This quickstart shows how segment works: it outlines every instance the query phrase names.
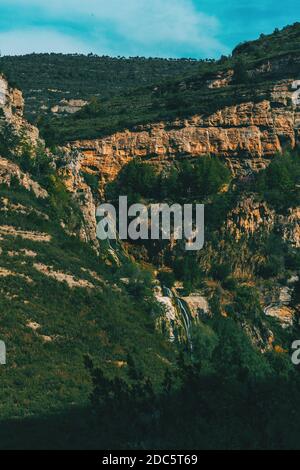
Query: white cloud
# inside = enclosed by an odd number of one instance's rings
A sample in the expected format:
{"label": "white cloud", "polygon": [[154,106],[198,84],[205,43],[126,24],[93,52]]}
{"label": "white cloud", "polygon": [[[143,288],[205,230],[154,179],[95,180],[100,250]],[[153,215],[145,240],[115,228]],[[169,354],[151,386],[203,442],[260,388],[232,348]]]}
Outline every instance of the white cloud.
{"label": "white cloud", "polygon": [[48,51],[64,53],[88,53],[90,50],[87,45],[78,40],[71,37],[52,30],[42,29],[37,28],[25,31],[21,30],[14,30],[0,33],[0,49],[2,55],[17,55],[35,52],[48,52]]}
{"label": "white cloud", "polygon": [[[133,54],[156,55],[180,55],[184,52],[191,51],[191,55],[198,56],[214,56],[222,52],[226,52],[226,48],[217,38],[219,27],[217,18],[201,13],[195,6],[195,0],[62,0],[9,0],[2,0],[2,2],[22,8],[35,7],[40,17],[42,12],[52,24],[56,21],[81,25],[91,25],[88,35],[87,42],[91,41],[88,49],[97,52],[129,55]],[[80,34],[80,27],[77,33]]]}

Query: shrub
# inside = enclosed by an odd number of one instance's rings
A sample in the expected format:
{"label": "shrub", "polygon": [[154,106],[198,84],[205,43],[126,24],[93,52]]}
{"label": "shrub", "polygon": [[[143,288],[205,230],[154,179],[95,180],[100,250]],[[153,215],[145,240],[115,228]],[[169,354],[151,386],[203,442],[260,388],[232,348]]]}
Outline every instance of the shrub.
{"label": "shrub", "polygon": [[278,155],[271,163],[266,170],[259,173],[256,180],[256,189],[264,198],[268,202],[277,210],[283,211],[290,207],[298,205],[300,201],[300,158],[297,152],[293,153],[286,152],[282,155]]}
{"label": "shrub", "polygon": [[144,164],[137,160],[134,160],[124,167],[116,181],[107,187],[107,196],[109,199],[114,198],[119,195],[126,195],[130,198],[135,198],[140,199],[141,197],[150,198],[154,196],[157,190],[158,181],[158,177],[155,171],[151,165]]}
{"label": "shrub", "polygon": [[229,265],[227,264],[220,264],[214,263],[211,268],[211,274],[214,280],[223,281],[227,279],[231,272],[231,269]]}
{"label": "shrub", "polygon": [[169,288],[172,288],[175,282],[175,276],[173,272],[169,271],[162,271],[158,274],[158,278],[161,284]]}

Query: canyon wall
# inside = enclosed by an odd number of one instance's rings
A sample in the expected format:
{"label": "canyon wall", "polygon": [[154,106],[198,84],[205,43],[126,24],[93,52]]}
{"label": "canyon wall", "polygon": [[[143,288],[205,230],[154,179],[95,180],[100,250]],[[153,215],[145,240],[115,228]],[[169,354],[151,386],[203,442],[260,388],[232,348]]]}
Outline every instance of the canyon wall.
{"label": "canyon wall", "polygon": [[300,133],[300,108],[295,99],[295,80],[285,80],[277,83],[270,91],[270,97],[257,103],[249,102],[224,108],[208,116],[196,115],[188,119],[171,122],[163,122],[139,126],[132,130],[125,130],[104,138],[93,140],[83,140],[70,143],[65,150],[69,152],[76,149],[80,157],[80,166],[83,171],[99,175],[102,185],[115,178],[122,167],[132,159],[139,158],[154,164],[167,163],[179,158],[197,158],[208,154],[220,157],[226,161],[233,173],[244,174],[264,168],[275,154],[282,151],[285,146],[294,148],[299,141]]}

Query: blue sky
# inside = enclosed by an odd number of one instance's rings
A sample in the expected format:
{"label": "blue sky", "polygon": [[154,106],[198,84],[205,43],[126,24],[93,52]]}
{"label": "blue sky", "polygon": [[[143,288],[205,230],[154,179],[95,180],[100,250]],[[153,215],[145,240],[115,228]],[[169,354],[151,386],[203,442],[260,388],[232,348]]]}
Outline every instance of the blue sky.
{"label": "blue sky", "polygon": [[214,57],[229,53],[236,44],[245,40],[255,39],[261,32],[270,33],[276,28],[299,21],[299,9],[298,0],[285,0],[284,4],[268,0],[46,0],[0,0],[0,48],[2,55],[36,52],[72,52],[130,56],[193,57],[197,58]]}

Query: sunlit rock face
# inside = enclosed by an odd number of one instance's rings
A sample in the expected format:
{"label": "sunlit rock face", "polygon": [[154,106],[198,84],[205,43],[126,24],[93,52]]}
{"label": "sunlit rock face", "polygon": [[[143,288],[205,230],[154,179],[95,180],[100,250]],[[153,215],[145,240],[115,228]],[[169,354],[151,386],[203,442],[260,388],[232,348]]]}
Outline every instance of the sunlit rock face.
{"label": "sunlit rock face", "polygon": [[[16,132],[23,131],[25,136],[34,144],[38,143],[39,137],[39,133],[38,129],[34,126],[30,124],[23,118],[24,106],[24,101],[23,96],[21,91],[10,87],[7,81],[3,75],[0,75],[0,120],[2,113],[2,118],[4,118],[4,122],[12,125]],[[1,124],[4,124],[0,122],[0,132],[1,130]]]}
{"label": "sunlit rock face", "polygon": [[293,103],[295,106],[299,106],[300,104],[300,80],[297,80],[292,83],[292,89],[294,90],[292,94],[292,99]]}
{"label": "sunlit rock face", "polygon": [[5,106],[7,98],[8,92],[8,85],[5,79],[1,76],[0,77],[0,105],[2,109]]}
{"label": "sunlit rock face", "polygon": [[197,158],[210,154],[224,159],[234,174],[244,174],[250,171],[257,171],[266,167],[273,156],[287,146],[294,148],[299,141],[300,115],[300,108],[295,100],[295,80],[285,80],[277,83],[270,92],[270,99],[256,103],[248,102],[223,108],[208,116],[197,115],[187,119],[170,122],[161,122],[137,127],[133,130],[125,130],[100,139],[76,141],[69,144],[68,149],[77,149],[83,156],[81,163],[83,171],[88,169],[100,176],[100,186],[114,179],[124,165],[134,158],[139,158],[156,165],[164,164],[178,158]]}
{"label": "sunlit rock face", "polygon": [[67,153],[64,158],[62,167],[59,171],[63,179],[67,189],[73,196],[81,210],[84,222],[80,230],[79,236],[82,241],[91,242],[94,247],[98,249],[98,243],[96,233],[96,207],[97,203],[93,195],[90,187],[85,182],[81,173],[81,160],[77,154]]}
{"label": "sunlit rock face", "polygon": [[297,276],[288,280],[288,285],[283,287],[278,288],[273,291],[273,298],[270,298],[271,302],[267,304],[264,308],[264,312],[266,315],[277,319],[283,328],[287,328],[292,325],[296,319],[297,308],[293,304],[292,298],[294,290],[294,285],[298,278]]}
{"label": "sunlit rock face", "polygon": [[225,228],[234,238],[237,241],[246,236],[247,237],[253,236],[261,230],[265,233],[270,233],[276,226],[282,238],[292,246],[296,248],[300,248],[300,207],[289,208],[286,215],[277,214],[274,210],[270,208],[266,202],[256,200],[254,196],[246,196],[238,202],[237,206],[229,213],[225,224]]}
{"label": "sunlit rock face", "polygon": [[198,319],[199,316],[204,315],[208,315],[210,314],[210,310],[207,298],[205,296],[195,293],[193,293],[188,296],[182,297],[182,298],[188,307],[193,319]]}
{"label": "sunlit rock face", "polygon": [[300,207],[299,207],[289,209],[288,215],[279,219],[281,223],[283,228],[283,237],[286,241],[290,243],[296,248],[300,248]]}
{"label": "sunlit rock face", "polygon": [[252,196],[244,197],[231,212],[228,216],[226,222],[226,229],[237,241],[245,236],[247,237],[252,236],[262,229],[266,234],[272,231],[274,227],[276,219],[275,211],[269,208],[267,204],[263,201],[258,201]]}
{"label": "sunlit rock face", "polygon": [[12,119],[14,115],[19,116],[23,116],[24,104],[24,100],[21,91],[9,87],[7,80],[2,76],[0,74],[0,108],[2,109],[4,114],[7,119]]}

